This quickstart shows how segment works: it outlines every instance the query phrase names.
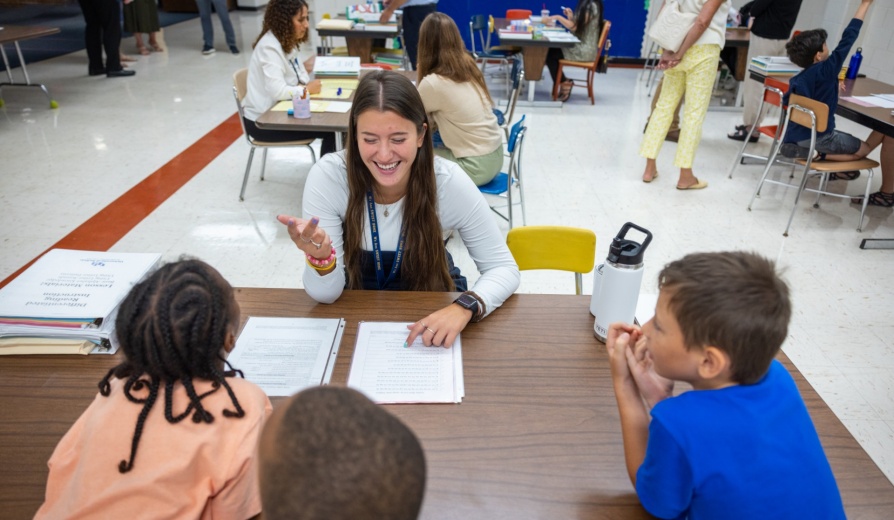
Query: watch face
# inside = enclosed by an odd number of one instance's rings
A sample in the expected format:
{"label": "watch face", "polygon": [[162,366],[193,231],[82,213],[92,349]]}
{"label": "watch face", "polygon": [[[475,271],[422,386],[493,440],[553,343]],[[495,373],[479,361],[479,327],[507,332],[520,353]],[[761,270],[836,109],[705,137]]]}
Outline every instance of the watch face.
{"label": "watch face", "polygon": [[454,301],[467,309],[473,310],[477,309],[478,305],[477,300],[472,296],[467,294],[463,294]]}

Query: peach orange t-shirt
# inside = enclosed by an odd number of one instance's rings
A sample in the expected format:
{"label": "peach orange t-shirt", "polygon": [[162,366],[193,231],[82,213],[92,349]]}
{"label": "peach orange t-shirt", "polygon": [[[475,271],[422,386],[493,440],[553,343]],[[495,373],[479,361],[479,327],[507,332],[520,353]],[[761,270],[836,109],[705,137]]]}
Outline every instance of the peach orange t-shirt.
{"label": "peach orange t-shirt", "polygon": [[[223,386],[202,400],[203,407],[215,417],[212,423],[193,423],[191,414],[174,425],[165,420],[165,393],[163,385],[145,422],[132,469],[123,475],[118,469],[119,461],[128,461],[136,423],[143,405],[130,402],[124,394],[124,380],[112,379],[110,396],[98,395],[59,443],[49,461],[49,474],[45,500],[34,519],[78,518],[203,519],[222,518],[240,520],[257,515],[261,509],[257,478],[256,446],[263,423],[272,410],[269,400],[259,387],[240,378],[226,378],[246,414],[241,419],[223,416],[223,409],[235,410]],[[175,386],[172,412],[175,417],[185,411],[189,403],[185,388],[178,382]],[[199,395],[211,389],[211,382],[195,381]],[[145,397],[146,389],[133,395]]]}

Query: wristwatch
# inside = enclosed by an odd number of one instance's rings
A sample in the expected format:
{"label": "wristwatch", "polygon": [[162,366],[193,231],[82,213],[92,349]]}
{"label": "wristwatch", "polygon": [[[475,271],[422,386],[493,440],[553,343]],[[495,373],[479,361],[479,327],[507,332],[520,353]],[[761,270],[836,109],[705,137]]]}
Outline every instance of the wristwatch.
{"label": "wristwatch", "polygon": [[483,314],[481,305],[477,296],[471,290],[463,293],[453,302],[472,312],[471,322],[476,322],[480,320]]}

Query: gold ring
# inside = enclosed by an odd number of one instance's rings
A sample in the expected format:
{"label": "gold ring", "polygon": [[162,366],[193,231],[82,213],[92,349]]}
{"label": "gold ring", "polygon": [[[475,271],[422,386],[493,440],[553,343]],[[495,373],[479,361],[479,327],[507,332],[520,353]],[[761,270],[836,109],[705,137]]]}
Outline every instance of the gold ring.
{"label": "gold ring", "polygon": [[431,332],[434,336],[436,333],[436,332],[430,328],[429,327],[425,327],[425,329],[429,332]]}

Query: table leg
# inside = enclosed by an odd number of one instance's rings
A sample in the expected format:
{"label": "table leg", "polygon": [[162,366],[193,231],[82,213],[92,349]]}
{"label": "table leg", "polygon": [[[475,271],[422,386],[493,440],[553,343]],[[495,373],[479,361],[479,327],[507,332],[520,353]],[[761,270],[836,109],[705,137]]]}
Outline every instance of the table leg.
{"label": "table leg", "polygon": [[[7,73],[9,79],[9,83],[0,83],[0,92],[3,86],[19,86],[23,87],[27,86],[40,88],[47,97],[50,102],[50,108],[57,108],[58,104],[50,95],[44,84],[31,84],[24,59],[18,42],[17,40],[14,44],[23,74],[25,79],[25,83],[14,83],[9,62],[2,44],[0,44],[0,51]],[[2,96],[0,98],[0,106],[3,106]]]}
{"label": "table leg", "polygon": [[372,63],[371,53],[372,47],[372,40],[367,38],[346,38],[346,43],[349,56],[361,57],[360,58],[361,63]]}

